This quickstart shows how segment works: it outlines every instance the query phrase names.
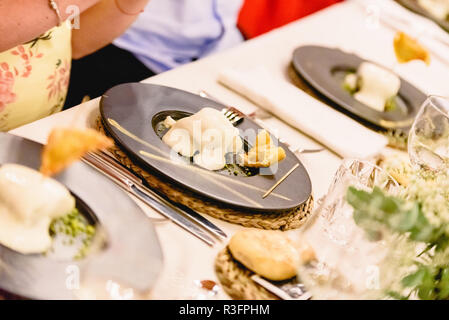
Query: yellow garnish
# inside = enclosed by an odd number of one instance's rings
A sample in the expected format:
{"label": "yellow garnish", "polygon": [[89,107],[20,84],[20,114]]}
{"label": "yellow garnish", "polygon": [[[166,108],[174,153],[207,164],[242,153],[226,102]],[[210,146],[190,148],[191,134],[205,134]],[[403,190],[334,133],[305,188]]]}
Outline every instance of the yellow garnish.
{"label": "yellow garnish", "polygon": [[256,138],[256,142],[254,147],[246,154],[243,157],[244,166],[249,167],[261,168],[262,167],[269,167],[274,164],[283,160],[286,156],[284,149],[280,147],[276,147],[272,142],[269,133],[264,130],[260,132]]}
{"label": "yellow garnish", "polygon": [[79,129],[59,128],[53,130],[49,136],[47,144],[43,149],[41,160],[42,161],[40,171],[43,174],[47,176],[51,176],[60,172],[74,162],[82,158],[86,153],[98,150],[102,150],[113,146],[113,142],[111,139],[92,129]]}
{"label": "yellow garnish", "polygon": [[394,47],[396,56],[399,63],[406,63],[413,60],[420,60],[424,61],[428,65],[430,65],[430,54],[427,49],[420,44],[416,39],[412,38],[403,32],[398,32],[394,39]]}

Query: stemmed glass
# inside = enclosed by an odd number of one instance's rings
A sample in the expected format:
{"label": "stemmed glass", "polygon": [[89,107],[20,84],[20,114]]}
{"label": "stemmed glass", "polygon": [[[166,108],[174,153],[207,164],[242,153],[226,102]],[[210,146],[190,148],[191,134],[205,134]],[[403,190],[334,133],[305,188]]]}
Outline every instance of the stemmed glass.
{"label": "stemmed glass", "polygon": [[413,125],[409,133],[408,150],[409,155],[412,165],[420,169],[431,170],[436,172],[448,169],[449,159],[449,99],[438,96],[429,96],[422,106],[416,117]]}
{"label": "stemmed glass", "polygon": [[[397,192],[398,184],[390,175],[380,168],[369,162],[357,160],[345,160],[337,172],[329,190],[314,215],[299,232],[297,240],[302,248],[312,249],[314,259],[308,260],[303,258],[298,273],[300,279],[315,299],[356,299],[377,298],[384,283],[390,281],[385,277],[381,276],[381,267],[391,252],[391,247],[394,243],[393,234],[375,240],[369,239],[365,230],[354,223],[353,214],[354,210],[346,200],[347,189],[351,186],[370,192],[375,186],[390,194]],[[303,257],[306,250],[300,252]]]}

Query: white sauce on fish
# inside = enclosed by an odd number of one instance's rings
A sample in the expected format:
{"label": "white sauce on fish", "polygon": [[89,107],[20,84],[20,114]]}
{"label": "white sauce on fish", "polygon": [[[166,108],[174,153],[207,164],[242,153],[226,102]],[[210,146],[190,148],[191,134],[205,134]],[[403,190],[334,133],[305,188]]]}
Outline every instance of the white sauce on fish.
{"label": "white sauce on fish", "polygon": [[194,162],[198,165],[209,170],[221,170],[226,164],[225,154],[230,153],[240,153],[243,149],[243,144],[239,134],[239,130],[232,125],[220,111],[210,108],[204,108],[197,113],[191,116],[179,120],[174,123],[169,119],[164,121],[170,124],[170,129],[164,136],[162,140],[176,152],[186,157],[193,157]]}
{"label": "white sauce on fish", "polygon": [[358,92],[353,95],[355,99],[373,109],[381,112],[385,111],[385,107],[388,100],[397,95],[400,89],[401,83],[400,79],[397,75],[390,71],[375,64],[367,62],[363,62],[357,71],[358,81],[360,87]]}
{"label": "white sauce on fish", "polygon": [[24,166],[13,164],[5,164],[0,167],[0,243],[5,246],[24,254],[42,253],[48,250],[52,244],[52,239],[49,233],[49,228],[53,219],[63,216],[71,212],[75,207],[75,200],[68,190],[56,180],[44,176],[39,172]]}

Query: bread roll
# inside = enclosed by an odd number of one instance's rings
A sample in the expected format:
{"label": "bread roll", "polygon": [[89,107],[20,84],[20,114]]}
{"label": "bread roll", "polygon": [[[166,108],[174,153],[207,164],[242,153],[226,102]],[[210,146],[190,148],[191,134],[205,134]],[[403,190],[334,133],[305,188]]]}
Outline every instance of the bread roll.
{"label": "bread roll", "polygon": [[288,237],[283,233],[279,231],[271,231],[251,229],[237,232],[232,238],[228,246],[233,257],[249,269],[259,275],[269,280],[278,281],[289,279],[296,276],[299,263],[299,256],[297,251]]}

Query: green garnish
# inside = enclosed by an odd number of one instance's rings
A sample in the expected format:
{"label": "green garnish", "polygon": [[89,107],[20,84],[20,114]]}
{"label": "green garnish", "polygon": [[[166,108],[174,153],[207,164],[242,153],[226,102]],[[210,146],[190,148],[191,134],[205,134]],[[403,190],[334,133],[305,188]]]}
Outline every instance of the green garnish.
{"label": "green garnish", "polygon": [[348,92],[352,95],[354,95],[357,91],[357,89],[355,89],[350,86],[346,83],[343,83],[343,89]]}
{"label": "green garnish", "polygon": [[240,176],[238,175],[250,177],[256,174],[250,169],[249,168],[240,166],[236,164],[231,163],[227,163],[224,168],[229,174],[229,175]]}
{"label": "green garnish", "polygon": [[345,79],[342,84],[343,89],[348,92],[352,95],[353,95],[359,90],[358,85],[353,86],[347,81],[347,77],[350,75],[355,75],[355,73],[353,72],[347,72],[345,78]]}
{"label": "green garnish", "polygon": [[50,234],[53,236],[60,235],[64,236],[63,244],[68,245],[72,245],[75,243],[75,239],[79,239],[82,245],[78,252],[73,259],[81,259],[85,257],[89,248],[91,244],[96,231],[95,226],[89,224],[85,217],[75,208],[73,211],[66,215],[53,221],[50,226]]}
{"label": "green garnish", "polygon": [[385,107],[385,111],[388,112],[388,111],[392,111],[396,110],[398,106],[397,107],[396,96],[394,96],[387,100]]}

